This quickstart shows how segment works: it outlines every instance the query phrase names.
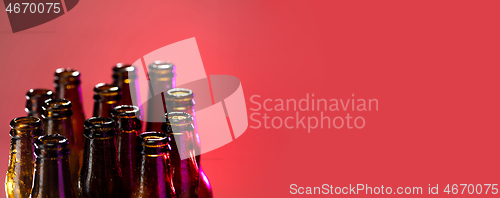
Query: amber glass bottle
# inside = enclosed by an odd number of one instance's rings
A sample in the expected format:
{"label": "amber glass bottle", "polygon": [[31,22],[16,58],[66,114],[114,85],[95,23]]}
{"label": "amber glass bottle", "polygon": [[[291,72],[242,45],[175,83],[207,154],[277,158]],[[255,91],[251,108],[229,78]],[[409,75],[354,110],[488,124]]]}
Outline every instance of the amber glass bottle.
{"label": "amber glass bottle", "polygon": [[45,101],[45,100],[54,98],[53,92],[51,90],[45,89],[31,89],[27,92],[26,96],[26,100],[27,99],[25,111],[27,112],[28,116],[32,116],[40,118],[43,113],[43,111],[42,107]]}
{"label": "amber glass bottle", "polygon": [[120,90],[120,88],[114,85],[102,83],[100,83],[95,86],[94,91],[94,104],[93,117],[112,117],[111,112],[118,104],[121,99]]}
{"label": "amber glass bottle", "polygon": [[151,97],[148,101],[148,114],[147,118],[146,131],[161,131],[161,127],[165,120],[164,114],[166,113],[166,106],[164,100],[164,95],[163,93],[170,89],[175,88],[175,67],[172,63],[159,61],[155,61],[155,62],[149,65],[149,71],[148,71],[150,83],[150,97]]}
{"label": "amber glass bottle", "polygon": [[35,140],[36,166],[34,175],[33,190],[32,188],[31,198],[75,198],[75,193],[71,184],[70,161],[68,157],[70,150],[68,147],[69,141],[64,137],[58,134],[54,135],[41,136],[36,142]]}
{"label": "amber glass bottle", "polygon": [[62,99],[66,99],[72,102],[72,113],[71,119],[73,130],[75,140],[74,145],[76,149],[76,152],[80,158],[80,165],[82,161],[84,141],[83,132],[83,124],[85,120],[84,109],[83,111],[80,82],[80,72],[76,70],[68,68],[58,68],[55,73],[55,98]]}
{"label": "amber glass bottle", "polygon": [[199,175],[200,175],[193,148],[194,142],[192,134],[193,134],[194,127],[192,123],[192,118],[189,114],[182,112],[172,112],[166,114],[167,120],[162,127],[164,133],[166,133],[170,140],[169,144],[171,148],[171,153],[170,151],[172,177],[177,197],[198,197]]}
{"label": "amber glass bottle", "polygon": [[42,121],[36,117],[19,117],[12,120],[10,123],[11,130],[10,131],[11,141],[9,159],[9,165],[6,176],[6,193],[8,198],[28,198],[31,192],[34,168],[34,144],[35,139],[44,134],[41,128]]}
{"label": "amber glass bottle", "polygon": [[139,108],[135,106],[127,105],[122,105],[115,108],[112,112],[113,117],[117,124],[117,142],[118,158],[123,177],[124,184],[124,188],[132,189],[134,180],[134,173],[136,166],[136,151],[135,151],[137,143],[136,139],[137,135],[141,133],[141,123],[138,117],[140,113]]}
{"label": "amber glass bottle", "polygon": [[[117,63],[113,68],[113,85],[120,87],[122,98],[120,102],[121,105],[134,105],[133,101],[137,101],[136,85],[135,81],[137,77],[135,67],[129,64]],[[135,105],[139,105],[141,104],[137,104]]]}
{"label": "amber glass bottle", "polygon": [[118,162],[115,138],[116,134],[115,123],[112,118],[104,117],[94,117],[86,120],[84,124],[85,129],[84,132],[85,139],[84,158],[79,180],[79,189],[82,197],[87,198],[117,198],[128,197],[130,192],[126,192],[123,186],[123,180],[121,170]]}
{"label": "amber glass bottle", "polygon": [[[175,88],[167,91],[165,95],[166,99],[167,108],[168,112],[183,112],[187,113],[192,116],[193,120],[193,125],[197,126],[195,123],[194,104],[195,106],[194,95],[192,90],[183,88]],[[195,142],[194,147],[195,152],[198,165],[200,165],[199,158],[201,153],[199,136],[195,127],[194,133],[192,134]]]}
{"label": "amber glass bottle", "polygon": [[192,90],[183,88],[175,88],[167,91],[166,96],[167,109],[171,112],[184,112],[192,115],[193,119],[193,124],[195,128],[193,136],[195,141],[194,148],[196,156],[196,160],[198,165],[200,174],[199,195],[200,198],[213,198],[213,193],[210,182],[208,178],[202,168],[201,163],[201,147],[200,138],[196,128],[195,108],[194,107],[195,103],[194,96]]}
{"label": "amber glass bottle", "polygon": [[168,145],[168,138],[166,134],[158,132],[145,132],[137,137],[137,143],[138,141],[137,150],[138,156],[137,161],[138,167],[136,171],[136,176],[134,184],[133,193],[131,197],[136,198],[175,198],[175,190],[171,179],[170,170],[170,161],[169,154],[170,148]]}
{"label": "amber glass bottle", "polygon": [[43,121],[43,129],[45,134],[49,135],[60,134],[66,138],[69,142],[68,148],[70,152],[69,157],[70,172],[72,180],[73,189],[77,189],[77,183],[80,169],[80,165],[79,158],[75,144],[75,138],[74,134],[71,120],[72,114],[72,103],[65,99],[51,99],[47,100],[43,106],[44,114],[42,115]]}

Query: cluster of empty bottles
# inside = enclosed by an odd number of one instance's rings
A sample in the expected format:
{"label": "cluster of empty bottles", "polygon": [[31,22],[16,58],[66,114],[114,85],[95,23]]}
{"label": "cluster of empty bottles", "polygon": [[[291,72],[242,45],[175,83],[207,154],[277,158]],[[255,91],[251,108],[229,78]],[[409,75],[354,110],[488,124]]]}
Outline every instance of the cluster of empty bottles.
{"label": "cluster of empty bottles", "polygon": [[200,141],[195,124],[193,91],[188,89],[175,88],[175,66],[167,62],[156,61],[148,66],[150,88],[156,90],[167,90],[162,97],[153,97],[148,101],[147,117],[162,117],[159,122],[146,122],[146,133],[141,130],[140,107],[132,105],[135,96],[134,83],[137,77],[135,66],[118,63],[113,69],[113,84],[98,83],[94,89],[94,102],[93,117],[85,120],[81,99],[80,72],[72,69],[57,69],[55,73],[55,91],[44,89],[32,89],[28,91],[26,109],[28,116],[15,118],[10,122],[11,134],[10,158],[6,181],[6,193],[9,198],[28,197],[48,197],[52,198],[61,197],[109,198],[120,197],[191,198],[198,197],[208,198],[213,196],[210,184],[200,165]]}

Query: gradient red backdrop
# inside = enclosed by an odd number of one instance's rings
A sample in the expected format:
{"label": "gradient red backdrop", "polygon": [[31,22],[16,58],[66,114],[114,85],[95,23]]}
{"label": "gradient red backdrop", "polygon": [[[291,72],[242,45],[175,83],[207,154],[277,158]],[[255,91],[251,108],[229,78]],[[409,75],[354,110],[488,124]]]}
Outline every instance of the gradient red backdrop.
{"label": "gradient red backdrop", "polygon": [[[105,1],[88,0],[79,2],[74,9],[53,21],[18,33],[12,33],[6,13],[0,12],[0,84],[2,93],[0,99],[0,173],[6,172],[9,147],[8,123],[12,118],[24,115],[25,93],[31,88],[52,88],[55,68],[72,67],[81,70],[84,105],[87,117],[92,113],[92,87],[99,82],[111,82],[111,67],[118,62],[132,62],[146,54],[165,45],[195,36],[207,74],[223,74],[235,76],[241,80],[248,107],[254,107],[249,101],[250,96],[257,94],[265,98],[303,98],[308,92],[322,98],[351,98],[352,92],[358,97],[379,99],[379,112],[362,113],[367,123],[363,130],[318,130],[308,134],[306,130],[272,129],[249,129],[232,143],[203,155],[203,167],[213,184],[215,197],[291,197],[289,185],[293,183],[303,186],[318,186],[325,183],[338,186],[361,183],[373,186],[423,186],[426,193],[428,184],[440,184],[441,191],[445,184],[471,183],[475,184],[500,183],[499,156],[500,151],[499,104],[500,22],[499,1],[401,1],[391,0],[369,1]],[[293,116],[295,112],[272,112],[273,116]],[[465,198],[469,195],[453,195]],[[5,195],[3,186],[0,195]]]}

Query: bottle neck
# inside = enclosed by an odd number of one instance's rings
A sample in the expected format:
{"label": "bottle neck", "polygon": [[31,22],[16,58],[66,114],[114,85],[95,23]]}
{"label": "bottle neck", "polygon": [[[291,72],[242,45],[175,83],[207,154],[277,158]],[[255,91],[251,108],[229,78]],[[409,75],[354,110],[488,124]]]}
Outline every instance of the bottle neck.
{"label": "bottle neck", "polygon": [[171,196],[173,186],[170,182],[169,162],[169,158],[167,153],[153,155],[151,154],[140,154],[137,158],[137,164],[138,168],[136,173],[137,173],[135,188],[133,191],[133,197],[162,197],[166,198]]}
{"label": "bottle neck", "polygon": [[81,89],[80,84],[70,84],[66,85],[60,84],[56,84],[55,90],[56,92],[55,94],[55,98],[63,99],[63,98],[68,100],[71,101],[72,105],[72,110],[74,115],[79,114],[84,114],[82,104]]}
{"label": "bottle neck", "polygon": [[173,181],[175,189],[176,194],[182,197],[188,197],[197,196],[197,191],[199,184],[199,169],[196,160],[193,148],[193,141],[192,136],[188,133],[177,134],[169,133],[170,140],[171,139],[169,143],[172,149],[170,153],[171,164],[173,172]]}
{"label": "bottle neck", "polygon": [[69,161],[68,156],[67,155],[54,158],[40,158],[40,157],[36,159],[36,166],[33,186],[32,197],[75,197],[74,189],[73,189],[70,176]]}
{"label": "bottle neck", "polygon": [[135,151],[137,143],[136,138],[139,133],[140,129],[140,123],[138,119],[124,118],[118,118],[117,136],[118,160],[120,164],[121,169],[125,187],[129,189],[133,189],[134,175],[136,164],[136,153]]}
{"label": "bottle neck", "polygon": [[167,107],[169,112],[184,112],[189,114],[192,116],[194,116],[194,102],[193,100],[190,100],[186,101],[170,101],[167,103],[168,107]]}
{"label": "bottle neck", "polygon": [[43,122],[44,122],[43,126],[44,132],[48,135],[60,134],[64,136],[69,139],[70,143],[71,146],[72,144],[72,138],[69,137],[73,137],[73,129],[71,119],[71,117],[59,117],[61,118],[46,117],[44,116]]}
{"label": "bottle neck", "polygon": [[130,79],[126,79],[127,80],[123,81],[124,80],[116,81],[116,79],[114,84],[120,88],[122,98],[120,102],[121,105],[133,105],[132,97],[131,88],[135,88],[132,83],[128,81]]}
{"label": "bottle neck", "polygon": [[6,189],[8,197],[28,197],[31,192],[32,186],[34,166],[34,147],[33,145],[34,139],[29,137],[24,137],[22,138],[12,138],[11,142],[9,160],[9,164],[6,177]]}
{"label": "bottle neck", "polygon": [[111,113],[114,108],[118,105],[118,101],[107,100],[105,99],[96,99],[94,103],[94,106],[93,117],[112,117]]}
{"label": "bottle neck", "polygon": [[[121,197],[124,190],[123,185],[123,180],[121,170],[118,163],[115,139],[111,137],[101,138],[97,138],[91,139],[85,136],[85,143],[83,161],[80,176],[80,185],[82,197]],[[97,174],[100,178],[94,178]]]}
{"label": "bottle neck", "polygon": [[29,116],[38,117],[36,118],[41,118],[43,111],[42,107],[44,102],[44,99],[48,99],[46,98],[38,98],[34,99],[29,99],[31,100],[26,103],[30,103],[26,105],[26,111],[28,115]]}

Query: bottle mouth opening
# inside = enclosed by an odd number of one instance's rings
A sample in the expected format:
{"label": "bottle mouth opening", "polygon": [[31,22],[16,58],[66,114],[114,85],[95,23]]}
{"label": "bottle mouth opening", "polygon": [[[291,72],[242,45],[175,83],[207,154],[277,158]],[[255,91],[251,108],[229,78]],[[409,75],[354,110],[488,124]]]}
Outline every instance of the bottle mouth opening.
{"label": "bottle mouth opening", "polygon": [[156,60],[158,61],[155,61],[149,65],[149,69],[154,70],[173,70],[175,67],[175,65],[170,62],[166,61]]}
{"label": "bottle mouth opening", "polygon": [[94,89],[95,94],[99,95],[108,96],[114,96],[119,94],[120,90],[120,89],[118,86],[110,84],[100,83],[96,85]]}
{"label": "bottle mouth opening", "polygon": [[84,122],[85,129],[86,128],[92,129],[103,128],[113,128],[115,127],[115,123],[113,119],[106,117],[93,117],[88,119]]}
{"label": "bottle mouth opening", "polygon": [[31,130],[39,128],[41,125],[41,121],[40,119],[36,117],[29,116],[27,117],[21,117],[15,118],[10,122],[10,126],[12,129],[21,130]]}
{"label": "bottle mouth opening", "polygon": [[[56,87],[59,87],[58,84],[77,85],[80,84],[80,72],[76,70],[69,68],[60,68],[56,70],[55,75],[55,79]],[[68,88],[75,88],[73,87],[65,87]]]}
{"label": "bottle mouth opening", "polygon": [[137,106],[129,105],[122,105],[115,107],[112,112],[112,115],[115,117],[135,117],[139,114],[140,110]]}
{"label": "bottle mouth opening", "polygon": [[54,134],[56,135],[48,135],[39,137],[34,143],[35,149],[35,153],[37,157],[46,158],[50,158],[54,159],[69,154],[69,150],[68,147],[69,143],[68,139],[58,134]]}
{"label": "bottle mouth opening", "polygon": [[136,149],[139,153],[143,154],[152,155],[156,155],[166,153],[171,150],[169,143],[168,145],[169,139],[167,135],[167,134],[162,133],[158,132],[145,132],[141,134],[136,138],[138,144]]}
{"label": "bottle mouth opening", "polygon": [[166,134],[158,132],[145,132],[143,133],[137,137],[137,141],[143,146],[150,147],[159,147],[166,146],[168,143],[168,138]]}
{"label": "bottle mouth opening", "polygon": [[44,110],[49,110],[47,111],[54,110],[69,110],[72,106],[72,105],[71,101],[64,99],[48,99],[44,102],[43,109]]}
{"label": "bottle mouth opening", "polygon": [[31,89],[27,92],[26,96],[27,100],[41,98],[49,98],[53,97],[53,91],[52,91],[48,89]]}
{"label": "bottle mouth opening", "polygon": [[192,90],[184,88],[173,88],[175,89],[170,89],[168,90],[166,95],[166,99],[172,101],[188,101],[193,99],[194,95]]}
{"label": "bottle mouth opening", "polygon": [[69,77],[79,77],[80,75],[79,71],[75,70],[76,69],[66,68],[60,68],[56,69],[56,71],[55,75],[58,77],[64,77],[62,78]]}
{"label": "bottle mouth opening", "polygon": [[85,129],[84,134],[85,136],[92,139],[97,138],[111,138],[115,136],[116,135],[116,131],[115,127],[116,127],[115,121],[111,118],[105,117],[93,117],[88,119],[84,122],[84,125]]}
{"label": "bottle mouth opening", "polygon": [[135,67],[133,65],[129,64],[122,63],[118,63],[113,67],[113,71],[118,72],[131,72],[135,71]]}
{"label": "bottle mouth opening", "polygon": [[167,119],[167,125],[170,125],[179,126],[191,124],[192,120],[192,116],[190,114],[183,112],[168,112],[170,113],[166,113],[165,116]]}
{"label": "bottle mouth opening", "polygon": [[63,136],[59,135],[60,134],[56,134],[54,135],[47,135],[39,137],[35,142],[35,144],[36,148],[41,149],[49,149],[60,150],[63,148],[67,147],[67,146],[69,143],[68,139]]}

